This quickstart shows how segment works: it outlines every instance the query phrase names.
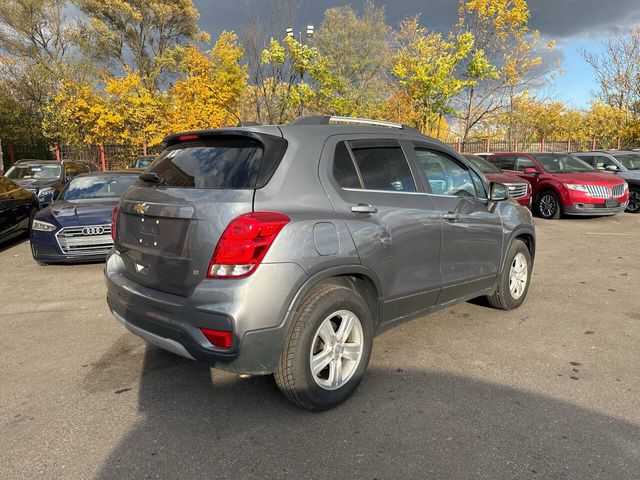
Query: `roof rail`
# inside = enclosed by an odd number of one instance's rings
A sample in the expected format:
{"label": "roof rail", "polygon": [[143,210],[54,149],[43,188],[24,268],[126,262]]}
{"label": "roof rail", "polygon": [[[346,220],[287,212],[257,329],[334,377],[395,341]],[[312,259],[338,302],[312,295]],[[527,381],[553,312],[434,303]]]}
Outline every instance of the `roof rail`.
{"label": "roof rail", "polygon": [[398,123],[370,119],[338,116],[308,116],[306,117],[302,117],[290,123],[290,125],[327,125],[331,123],[345,123],[369,125],[400,129],[406,129],[410,128]]}

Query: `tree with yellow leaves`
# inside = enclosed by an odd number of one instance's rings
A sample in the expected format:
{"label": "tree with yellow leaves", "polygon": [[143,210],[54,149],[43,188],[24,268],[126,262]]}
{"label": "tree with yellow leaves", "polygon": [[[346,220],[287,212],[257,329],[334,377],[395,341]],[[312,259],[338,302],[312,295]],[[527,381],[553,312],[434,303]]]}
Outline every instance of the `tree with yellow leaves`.
{"label": "tree with yellow leaves", "polygon": [[[461,138],[465,141],[474,127],[479,124],[486,118],[505,108],[509,111],[512,103],[521,91],[526,89],[539,75],[535,75],[535,70],[541,63],[539,33],[528,28],[530,13],[526,0],[460,0],[458,21],[455,31],[472,33],[474,40],[473,49],[468,64],[464,65],[463,75],[474,82],[469,83],[458,100]],[[545,48],[553,48],[552,41]]]}
{"label": "tree with yellow leaves", "polygon": [[165,131],[174,132],[208,128],[216,128],[237,123],[239,119],[238,112],[241,99],[247,85],[247,74],[246,67],[240,64],[243,54],[242,48],[238,44],[237,36],[233,33],[223,32],[211,51],[203,53],[193,45],[189,47],[182,69],[186,76],[176,81],[169,93],[171,100],[171,107],[166,115]]}
{"label": "tree with yellow leaves", "polygon": [[419,25],[419,16],[403,20],[395,37],[400,47],[395,57],[392,73],[396,78],[400,87],[404,91],[400,94],[396,93],[391,99],[395,101],[404,99],[408,103],[411,113],[409,117],[413,117],[411,124],[424,132],[435,132],[438,136],[443,116],[455,112],[451,105],[453,97],[475,80],[459,78],[455,73],[459,64],[467,58],[473,47],[473,36],[468,32],[462,33],[458,36],[445,39],[439,34],[430,32]]}
{"label": "tree with yellow leaves", "polygon": [[78,146],[108,142],[118,143],[119,139],[119,132],[122,125],[122,117],[111,110],[105,97],[101,92],[97,92],[92,86],[85,82],[80,83],[72,80],[64,80],[55,96],[49,104],[45,106],[43,117],[43,131],[47,137],[66,145]]}
{"label": "tree with yellow leaves", "polygon": [[166,115],[168,100],[166,96],[150,90],[144,85],[140,74],[129,71],[122,77],[110,77],[105,80],[105,90],[106,102],[109,112],[104,116],[113,116],[119,120],[118,128],[114,135],[117,139],[117,143],[133,146],[141,146],[145,145],[152,146],[161,142],[164,135],[163,126]]}

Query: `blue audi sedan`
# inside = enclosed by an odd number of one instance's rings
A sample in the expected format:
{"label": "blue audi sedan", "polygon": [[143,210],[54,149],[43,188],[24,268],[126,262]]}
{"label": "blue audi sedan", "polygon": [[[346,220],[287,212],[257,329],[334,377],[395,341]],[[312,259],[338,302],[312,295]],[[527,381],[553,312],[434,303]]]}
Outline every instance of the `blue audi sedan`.
{"label": "blue audi sedan", "polygon": [[123,192],[136,182],[139,172],[113,171],[111,172],[97,172],[80,175],[71,180],[53,203],[36,214],[32,223],[30,240],[33,257],[38,263],[73,263],[103,261],[113,244],[111,233],[111,223],[113,211]]}

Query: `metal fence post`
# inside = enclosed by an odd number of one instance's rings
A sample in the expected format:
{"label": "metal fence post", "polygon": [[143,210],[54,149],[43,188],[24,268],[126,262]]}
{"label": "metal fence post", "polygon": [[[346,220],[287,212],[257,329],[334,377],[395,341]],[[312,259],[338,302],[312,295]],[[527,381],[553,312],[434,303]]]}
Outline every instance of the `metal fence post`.
{"label": "metal fence post", "polygon": [[456,145],[456,149],[457,153],[461,153],[461,140],[459,139],[457,139]]}
{"label": "metal fence post", "polygon": [[55,157],[56,161],[60,162],[61,161],[60,154],[60,150],[59,145],[56,141],[54,148]]}
{"label": "metal fence post", "polygon": [[106,170],[105,162],[105,158],[103,145],[101,142],[99,145],[99,149],[102,172]]}

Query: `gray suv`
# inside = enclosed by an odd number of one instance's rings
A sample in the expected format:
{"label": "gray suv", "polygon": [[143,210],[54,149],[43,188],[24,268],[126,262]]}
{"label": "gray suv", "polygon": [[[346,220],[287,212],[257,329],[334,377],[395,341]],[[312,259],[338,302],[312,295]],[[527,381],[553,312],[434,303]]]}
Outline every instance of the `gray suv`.
{"label": "gray suv", "polygon": [[114,214],[114,244],[105,268],[108,304],[115,317],[131,331],[148,342],[182,356],[240,374],[273,374],[278,385],[288,399],[307,410],[326,410],[346,400],[358,386],[369,361],[374,336],[394,326],[475,297],[486,296],[490,305],[507,310],[518,307],[527,295],[535,249],[535,233],[530,211],[508,197],[508,191],[502,184],[490,184],[476,167],[441,143],[403,125],[342,117],[305,117],[288,125],[228,128],[173,135],[165,139],[166,150],[142,174],[138,183],[124,194]]}

